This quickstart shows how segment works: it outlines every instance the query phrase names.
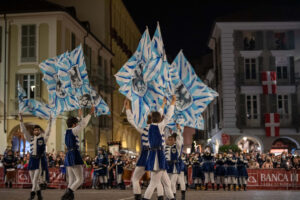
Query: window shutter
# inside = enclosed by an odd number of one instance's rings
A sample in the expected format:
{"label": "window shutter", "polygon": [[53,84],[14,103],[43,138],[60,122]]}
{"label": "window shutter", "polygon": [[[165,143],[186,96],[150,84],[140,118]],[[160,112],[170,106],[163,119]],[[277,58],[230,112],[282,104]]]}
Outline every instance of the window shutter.
{"label": "window shutter", "polygon": [[234,39],[235,43],[234,41],[235,46],[235,50],[243,50],[243,35],[242,31],[235,31],[234,34]]}
{"label": "window shutter", "polygon": [[244,84],[245,78],[245,72],[244,61],[244,57],[238,57],[238,64],[239,80],[237,86],[240,86]]}
{"label": "window shutter", "polygon": [[298,110],[297,101],[297,94],[291,94],[291,98],[292,110],[292,123],[294,127],[298,129],[299,125],[298,126],[299,122]]}
{"label": "window shutter", "polygon": [[244,94],[240,94],[239,97],[239,112],[237,116],[237,124],[238,122],[237,126],[238,128],[242,128],[246,126],[246,95]]}
{"label": "window shutter", "polygon": [[294,62],[294,58],[295,57],[291,56],[289,58],[289,62],[290,66],[289,64],[290,68],[290,82],[291,84],[295,84],[295,71]]}
{"label": "window shutter", "polygon": [[259,57],[258,58],[258,75],[259,79],[258,82],[261,83],[262,82],[261,78],[261,74],[263,71],[263,57],[261,56]]}
{"label": "window shutter", "polygon": [[262,31],[259,31],[255,32],[255,45],[256,43],[255,47],[257,47],[254,49],[258,50],[262,50],[263,48],[263,33]]}
{"label": "window shutter", "polygon": [[269,70],[272,71],[276,71],[275,57],[274,56],[270,56],[269,59]]}
{"label": "window shutter", "polygon": [[272,31],[267,31],[266,35],[267,45],[268,50],[273,50],[274,48],[274,32]]}
{"label": "window shutter", "polygon": [[260,113],[261,123],[261,127],[265,127],[264,114],[268,113],[267,112],[266,107],[266,99],[267,101],[266,95],[262,94],[260,94],[260,104],[261,102],[260,109]]}
{"label": "window shutter", "polygon": [[295,43],[294,36],[294,31],[288,31],[287,33],[288,45],[288,49],[294,49],[295,48],[294,43]]}
{"label": "window shutter", "polygon": [[36,73],[35,75],[36,83],[36,88],[35,93],[36,91],[35,97],[36,99],[41,100],[41,75],[40,73]]}
{"label": "window shutter", "polygon": [[271,105],[270,112],[272,113],[276,113],[277,111],[277,95],[275,94],[271,94],[270,96],[269,94],[270,100],[270,107]]}

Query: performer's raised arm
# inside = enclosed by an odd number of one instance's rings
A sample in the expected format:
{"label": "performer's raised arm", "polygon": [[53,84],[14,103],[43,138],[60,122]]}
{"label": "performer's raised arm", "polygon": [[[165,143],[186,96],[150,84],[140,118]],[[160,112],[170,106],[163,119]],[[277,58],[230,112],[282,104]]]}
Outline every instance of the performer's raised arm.
{"label": "performer's raised arm", "polygon": [[130,124],[134,127],[135,127],[138,132],[140,133],[144,132],[142,131],[144,130],[136,126],[135,121],[134,123],[134,119],[130,106],[130,101],[127,99],[125,99],[125,102],[124,102],[126,110],[127,119]]}
{"label": "performer's raised arm", "polygon": [[21,131],[24,135],[25,139],[29,142],[31,141],[31,138],[32,136],[28,131],[25,126],[23,122],[23,117],[21,113],[19,113],[20,127]]}
{"label": "performer's raised arm", "polygon": [[163,120],[160,124],[163,126],[165,126],[169,123],[170,123],[171,120],[174,113],[175,105],[176,101],[176,97],[177,96],[173,95],[171,104],[166,115],[165,115]]}
{"label": "performer's raised arm", "polygon": [[[72,131],[74,135],[78,135],[88,124],[88,122],[89,122],[91,118],[91,114],[93,114],[95,110],[95,107],[92,107],[89,114],[83,118],[82,119],[76,127],[72,128]],[[82,113],[81,108],[78,112],[78,116],[81,117]]]}

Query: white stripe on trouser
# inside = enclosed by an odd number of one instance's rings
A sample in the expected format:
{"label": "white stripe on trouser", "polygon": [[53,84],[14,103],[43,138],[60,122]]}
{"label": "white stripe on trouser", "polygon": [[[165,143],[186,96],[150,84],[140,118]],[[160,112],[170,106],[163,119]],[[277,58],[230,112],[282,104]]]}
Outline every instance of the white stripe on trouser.
{"label": "white stripe on trouser", "polygon": [[172,173],[174,174],[169,174],[169,175],[171,182],[171,187],[173,194],[176,194],[176,187],[178,176],[178,174],[176,174]]}
{"label": "white stripe on trouser", "polygon": [[214,173],[212,172],[206,172],[204,173],[205,177],[205,184],[209,183],[210,181],[213,185],[215,181],[214,180]]}
{"label": "white stripe on trouser", "polygon": [[223,176],[217,176],[216,181],[217,184],[227,184],[227,179]]}
{"label": "white stripe on trouser", "polygon": [[237,178],[233,176],[228,176],[227,179],[227,183],[230,184],[237,184]]}
{"label": "white stripe on trouser", "polygon": [[[143,167],[137,166],[134,171],[131,181],[132,181],[133,191],[134,194],[141,194],[140,180],[143,176],[145,173],[145,167]],[[162,182],[159,182],[157,188],[157,196],[163,196],[164,194],[163,187],[161,183]]]}
{"label": "white stripe on trouser", "polygon": [[40,190],[39,184],[38,182],[40,175],[41,170],[39,169],[35,169],[37,170],[29,170],[29,174],[31,179],[32,185],[32,191],[36,191]]}
{"label": "white stripe on trouser", "polygon": [[[101,184],[109,182],[108,181],[107,176],[99,176],[99,181]],[[121,177],[122,179],[122,176]]]}
{"label": "white stripe on trouser", "polygon": [[247,185],[247,178],[245,177],[239,177],[239,183],[242,185]]}
{"label": "white stripe on trouser", "polygon": [[81,165],[76,165],[72,166],[65,167],[67,168],[68,178],[69,183],[68,184],[68,188],[69,188],[73,191],[75,191],[82,185],[84,181],[83,172],[83,166]]}
{"label": "white stripe on trouser", "polygon": [[162,183],[165,190],[165,195],[166,193],[167,198],[172,199],[174,198],[174,196],[171,189],[171,182],[168,176],[168,175],[165,170],[161,170],[159,171],[155,171],[151,172],[151,178],[150,183],[145,192],[144,198],[149,199],[151,199],[153,193],[155,189],[159,185],[160,181]]}
{"label": "white stripe on trouser", "polygon": [[186,190],[185,177],[184,172],[181,172],[178,176],[178,181],[180,185],[181,191],[185,191]]}

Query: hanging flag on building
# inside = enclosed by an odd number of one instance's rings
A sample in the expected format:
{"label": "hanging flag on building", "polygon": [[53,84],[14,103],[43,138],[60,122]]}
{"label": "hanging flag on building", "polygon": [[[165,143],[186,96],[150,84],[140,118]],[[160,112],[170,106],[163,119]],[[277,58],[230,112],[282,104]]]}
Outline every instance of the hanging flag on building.
{"label": "hanging flag on building", "polygon": [[268,137],[272,136],[272,137],[281,135],[280,134],[280,115],[277,113],[269,113],[265,114],[265,126],[266,136]]}
{"label": "hanging flag on building", "polygon": [[180,124],[180,125],[189,126],[193,128],[202,129],[204,126],[200,124],[204,121],[201,118],[201,113],[205,110],[207,106],[218,94],[214,91],[205,85],[196,74],[193,69],[191,65],[187,60],[181,50],[170,67],[170,70],[169,70],[172,83],[172,88],[174,88],[174,93],[176,96],[176,105],[175,114],[177,117],[176,122]]}
{"label": "hanging flag on building", "polygon": [[70,94],[66,89],[65,82],[59,79],[58,73],[59,71],[59,65],[64,57],[67,56],[68,52],[56,57],[48,59],[39,64],[40,70],[41,70],[43,74],[43,78],[42,80],[46,83],[48,91],[48,97],[49,95],[48,101],[49,105],[53,111],[56,116],[57,116],[62,112],[75,110],[80,108],[78,100],[75,96]]}
{"label": "hanging flag on building", "polygon": [[262,80],[263,94],[275,94],[277,93],[277,89],[276,72],[274,71],[265,71],[263,72],[262,73]]}
{"label": "hanging flag on building", "polygon": [[42,102],[38,101],[34,99],[27,99],[26,96],[27,96],[26,93],[18,81],[18,95],[19,109],[19,113],[26,114],[26,113],[29,114],[29,113],[37,117],[39,117],[45,119],[49,119],[50,117],[51,112],[51,108],[46,104]]}

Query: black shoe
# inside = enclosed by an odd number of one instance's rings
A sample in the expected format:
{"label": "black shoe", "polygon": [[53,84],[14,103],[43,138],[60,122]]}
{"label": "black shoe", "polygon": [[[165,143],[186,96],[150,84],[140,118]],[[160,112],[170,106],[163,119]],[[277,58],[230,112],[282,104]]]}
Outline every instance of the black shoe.
{"label": "black shoe", "polygon": [[209,190],[208,189],[208,184],[205,184],[205,191]]}
{"label": "black shoe", "polygon": [[6,181],[5,186],[7,189],[8,187],[8,183]]}
{"label": "black shoe", "polygon": [[181,199],[184,200],[185,200],[185,195],[186,191],[181,191]]}
{"label": "black shoe", "polygon": [[215,190],[214,184],[212,184],[212,189]]}
{"label": "black shoe", "polygon": [[12,188],[12,182],[9,183],[9,188]]}
{"label": "black shoe", "polygon": [[30,194],[30,198],[27,200],[33,200],[35,198],[35,194],[36,194],[33,190]]}
{"label": "black shoe", "polygon": [[223,184],[223,190],[226,191],[226,186],[227,185]]}
{"label": "black shoe", "polygon": [[217,192],[220,188],[220,185],[218,183],[217,186]]}
{"label": "black shoe", "polygon": [[234,188],[233,186],[234,191],[236,191],[236,184],[234,184]]}
{"label": "black shoe", "polygon": [[37,194],[38,200],[43,200],[43,198],[41,194],[41,190],[37,191]]}
{"label": "black shoe", "polygon": [[141,200],[142,198],[141,194],[135,194],[135,200]]}
{"label": "black shoe", "polygon": [[231,184],[228,184],[228,191],[232,190],[231,189]]}
{"label": "black shoe", "polygon": [[246,184],[242,185],[244,186],[244,191],[248,190],[247,189],[247,185]]}
{"label": "black shoe", "polygon": [[239,191],[242,190],[242,187],[239,183],[238,188],[239,186]]}
{"label": "black shoe", "polygon": [[69,188],[68,188],[64,195],[61,197],[61,200],[73,200],[74,198],[74,192]]}
{"label": "black shoe", "polygon": [[172,199],[176,200],[176,193],[172,195],[174,195],[174,198]]}
{"label": "black shoe", "polygon": [[158,200],[164,200],[164,196],[158,196]]}

